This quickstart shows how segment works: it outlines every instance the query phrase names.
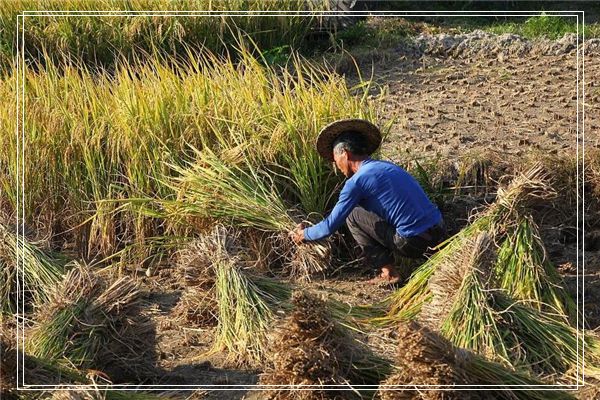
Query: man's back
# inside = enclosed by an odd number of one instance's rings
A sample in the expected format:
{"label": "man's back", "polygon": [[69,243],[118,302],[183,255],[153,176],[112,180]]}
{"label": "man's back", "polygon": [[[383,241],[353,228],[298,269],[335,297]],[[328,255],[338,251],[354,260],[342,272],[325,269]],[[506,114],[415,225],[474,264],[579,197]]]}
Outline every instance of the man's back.
{"label": "man's back", "polygon": [[375,213],[395,227],[399,235],[408,237],[417,235],[441,221],[441,214],[437,207],[431,202],[416,180],[402,168],[392,163],[378,160],[366,159],[356,173],[345,184],[353,184],[361,188],[362,195],[358,204],[367,210]]}

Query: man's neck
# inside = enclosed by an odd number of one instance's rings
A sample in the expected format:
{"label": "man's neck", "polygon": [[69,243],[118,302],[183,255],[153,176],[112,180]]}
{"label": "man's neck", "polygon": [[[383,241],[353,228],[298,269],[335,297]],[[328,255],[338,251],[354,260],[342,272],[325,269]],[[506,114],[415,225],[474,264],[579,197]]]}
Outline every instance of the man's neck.
{"label": "man's neck", "polygon": [[358,157],[354,159],[350,160],[349,159],[349,164],[350,168],[353,173],[353,174],[357,172],[362,165],[365,160],[369,158],[365,156],[363,157]]}

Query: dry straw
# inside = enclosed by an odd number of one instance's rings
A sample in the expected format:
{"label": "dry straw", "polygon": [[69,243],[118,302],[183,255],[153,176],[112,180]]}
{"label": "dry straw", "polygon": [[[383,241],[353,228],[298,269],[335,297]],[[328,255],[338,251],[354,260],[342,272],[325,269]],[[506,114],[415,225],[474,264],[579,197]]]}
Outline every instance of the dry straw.
{"label": "dry straw", "polygon": [[128,277],[120,278],[112,282],[108,282],[87,267],[77,265],[66,274],[61,282],[54,286],[47,302],[37,304],[34,317],[35,325],[27,335],[26,351],[33,356],[51,362],[67,363],[82,368],[92,368],[103,371],[110,377],[121,379],[132,377],[138,378],[151,373],[153,369],[148,339],[152,336],[152,327],[140,314],[140,294],[136,284]]}
{"label": "dry straw", "polygon": [[[48,300],[48,291],[50,287],[60,280],[63,269],[62,265],[56,260],[52,258],[20,234],[15,233],[0,223],[0,297],[2,313],[16,312],[18,280],[22,282],[21,293],[28,304],[32,301],[41,304]],[[22,268],[22,272],[17,271],[17,260],[21,261],[18,268]]]}
{"label": "dry straw", "polygon": [[[267,398],[280,399],[307,399],[356,398],[358,392],[352,389],[354,384],[376,384],[389,373],[389,362],[374,355],[366,346],[359,342],[349,330],[340,324],[331,314],[326,300],[305,292],[295,292],[292,302],[294,307],[292,313],[280,323],[270,342],[270,359],[271,363],[261,376],[260,384],[290,385],[284,390],[273,390],[266,393]],[[341,385],[346,387],[346,392],[329,390],[325,387],[308,388],[304,385]]]}
{"label": "dry straw", "polygon": [[[409,385],[422,386],[413,388],[383,389],[379,391],[383,400],[410,399],[439,400],[444,399],[497,399],[516,400],[575,399],[569,393],[558,390],[536,390],[535,386],[547,384],[523,372],[509,370],[500,364],[489,361],[482,357],[471,352],[453,346],[450,342],[431,330],[413,321],[409,323],[400,323],[398,330],[398,357],[395,373],[382,383],[386,385]],[[532,386],[521,390],[513,390],[498,388],[484,391],[481,385],[517,386],[515,385]],[[457,385],[472,385],[473,389],[460,389]]]}

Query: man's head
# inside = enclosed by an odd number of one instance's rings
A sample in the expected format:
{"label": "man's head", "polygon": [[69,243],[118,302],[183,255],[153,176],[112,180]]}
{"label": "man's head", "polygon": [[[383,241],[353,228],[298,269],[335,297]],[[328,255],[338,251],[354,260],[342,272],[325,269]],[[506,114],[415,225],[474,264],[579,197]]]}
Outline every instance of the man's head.
{"label": "man's head", "polygon": [[368,140],[360,133],[353,131],[346,131],[338,136],[333,143],[333,159],[338,169],[348,178],[354,174],[355,170],[355,163],[359,162],[368,157],[369,153],[368,147],[369,145]]}
{"label": "man's head", "polygon": [[379,129],[369,121],[361,119],[342,119],[329,124],[322,129],[317,137],[316,148],[319,154],[325,159],[329,161],[334,161],[333,148],[341,142],[346,143],[338,147],[337,152],[341,156],[346,152],[355,156],[367,156],[373,153],[379,147],[382,138]]}

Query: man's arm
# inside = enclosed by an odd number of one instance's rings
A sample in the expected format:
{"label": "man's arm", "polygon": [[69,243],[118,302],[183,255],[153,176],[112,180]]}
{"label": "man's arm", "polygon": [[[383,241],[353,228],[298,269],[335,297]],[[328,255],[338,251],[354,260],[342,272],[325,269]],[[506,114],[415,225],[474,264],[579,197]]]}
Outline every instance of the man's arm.
{"label": "man's arm", "polygon": [[304,229],[302,233],[304,241],[313,241],[322,239],[336,232],[346,219],[350,213],[362,198],[363,194],[362,189],[352,180],[348,180],[344,186],[340,194],[338,201],[329,216],[319,223],[311,227]]}

